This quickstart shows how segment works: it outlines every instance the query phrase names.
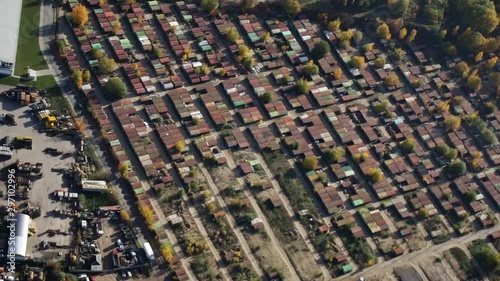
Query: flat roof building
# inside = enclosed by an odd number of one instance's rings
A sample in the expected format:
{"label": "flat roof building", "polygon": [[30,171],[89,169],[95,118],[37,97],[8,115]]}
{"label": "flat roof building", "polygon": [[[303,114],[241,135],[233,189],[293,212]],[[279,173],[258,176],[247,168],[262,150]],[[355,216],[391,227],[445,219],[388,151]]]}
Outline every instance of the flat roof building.
{"label": "flat roof building", "polygon": [[102,181],[86,180],[82,180],[81,183],[82,187],[82,191],[99,192],[106,192],[108,188],[107,185],[106,181]]}
{"label": "flat roof building", "polygon": [[0,45],[0,75],[12,75],[14,70],[14,66],[16,59],[18,41],[22,6],[23,0],[12,0],[10,1],[0,1],[0,42],[2,42]]}

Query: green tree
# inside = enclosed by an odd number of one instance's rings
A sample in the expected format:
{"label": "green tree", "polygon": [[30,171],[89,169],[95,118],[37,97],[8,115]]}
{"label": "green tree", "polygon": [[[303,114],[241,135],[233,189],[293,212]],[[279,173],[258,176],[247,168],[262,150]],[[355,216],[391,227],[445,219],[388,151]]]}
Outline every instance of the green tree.
{"label": "green tree", "polygon": [[298,92],[302,94],[306,94],[309,93],[310,89],[310,87],[307,81],[307,80],[303,79],[299,79],[296,84]]}
{"label": "green tree", "polygon": [[108,97],[111,99],[120,99],[126,96],[127,92],[127,90],[126,86],[122,80],[118,77],[111,77],[106,83],[104,87]]}
{"label": "green tree", "polygon": [[476,31],[474,31],[470,28],[468,28],[459,36],[458,41],[458,46],[470,52],[473,52],[480,49],[486,41],[482,34]]}
{"label": "green tree", "polygon": [[[492,249],[488,248],[482,248],[475,256],[476,259],[484,270],[490,273],[494,272],[498,267],[499,267],[500,263],[499,256],[495,254]],[[497,274],[493,273],[492,275],[496,275]]]}
{"label": "green tree", "polygon": [[493,88],[498,88],[496,87],[500,86],[500,72],[493,72],[489,77],[489,82]]}
{"label": "green tree", "polygon": [[493,102],[489,101],[484,104],[484,112],[487,114],[491,114],[496,111],[497,107],[496,106]]}
{"label": "green tree", "polygon": [[249,70],[253,68],[255,63],[255,58],[251,57],[245,57],[243,61],[243,65],[248,69],[249,69]]}
{"label": "green tree", "polygon": [[359,44],[363,39],[363,33],[359,31],[356,31],[353,36],[353,40],[355,44]]}
{"label": "green tree", "polygon": [[467,199],[468,202],[471,202],[476,201],[477,197],[476,191],[475,193],[473,190],[471,190],[469,191],[464,194],[466,199]]}
{"label": "green tree", "polygon": [[210,13],[213,11],[217,10],[217,9],[219,6],[219,1],[217,0],[202,0],[201,2],[201,6],[200,6],[202,10],[208,13]]}
{"label": "green tree", "polygon": [[99,65],[99,70],[101,74],[110,74],[114,72],[117,68],[118,67],[116,63],[112,58],[103,57],[99,60],[98,67]]}
{"label": "green tree", "polygon": [[378,26],[376,31],[378,36],[382,39],[389,40],[391,37],[391,35],[389,27],[386,23],[383,23]]}
{"label": "green tree", "polygon": [[462,161],[458,159],[451,162],[448,167],[448,171],[453,174],[456,175],[460,175],[466,172],[466,164]]}
{"label": "green tree", "polygon": [[494,144],[498,144],[499,142],[495,134],[491,130],[484,128],[486,129],[481,130],[480,134],[484,142],[489,145]]}
{"label": "green tree", "polygon": [[411,138],[408,138],[402,142],[401,145],[402,149],[407,152],[409,153],[414,151],[415,149],[416,142],[415,139]]}
{"label": "green tree", "polygon": [[317,65],[316,66],[312,60],[310,60],[306,65],[304,68],[304,70],[305,74],[309,76],[316,75],[319,73],[319,69]]}
{"label": "green tree", "polygon": [[379,113],[379,114],[387,111],[389,104],[389,102],[387,101],[382,101],[375,104],[374,107],[375,112]]}
{"label": "green tree", "polygon": [[321,41],[316,42],[311,52],[312,52],[313,59],[314,58],[318,60],[322,58],[327,55],[330,51],[330,47],[329,44],[325,41],[321,40]]}
{"label": "green tree", "polygon": [[303,161],[302,165],[304,169],[309,170],[314,170],[317,168],[318,162],[317,158],[314,156],[307,156]]}
{"label": "green tree", "polygon": [[393,14],[396,15],[404,15],[407,13],[409,6],[409,0],[388,0],[387,3],[388,7]]}
{"label": "green tree", "polygon": [[284,4],[284,9],[287,14],[293,16],[295,16],[301,12],[302,8],[298,0],[286,0]]}
{"label": "green tree", "polygon": [[273,93],[269,92],[266,92],[260,96],[260,98],[262,101],[262,102],[266,104],[272,101],[273,99]]}
{"label": "green tree", "polygon": [[329,150],[325,153],[325,157],[328,162],[328,163],[332,163],[336,162],[342,157],[345,155],[345,151],[343,148],[339,147],[335,147],[335,148]]}
{"label": "green tree", "polygon": [[430,217],[428,209],[427,209],[423,207],[419,209],[417,214],[420,219],[425,220],[423,219],[428,219]]}

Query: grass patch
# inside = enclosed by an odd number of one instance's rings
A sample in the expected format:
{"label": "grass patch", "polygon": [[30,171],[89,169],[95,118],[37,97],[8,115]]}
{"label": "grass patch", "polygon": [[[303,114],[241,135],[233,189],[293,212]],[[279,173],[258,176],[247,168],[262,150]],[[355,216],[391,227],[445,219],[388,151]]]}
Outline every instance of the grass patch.
{"label": "grass patch", "polygon": [[[450,256],[454,258],[460,269],[467,276],[467,280],[471,280],[479,276],[478,273],[471,260],[463,250],[459,248],[455,247],[449,250]],[[465,279],[460,278],[463,280]]]}
{"label": "grass patch", "polygon": [[26,85],[35,86],[40,89],[46,90],[50,94],[54,95],[61,94],[61,92],[53,76],[49,75],[41,76],[37,77],[37,81],[25,81],[18,78],[7,76],[0,76],[0,84],[15,86],[18,84],[22,84]]}
{"label": "grass patch", "polygon": [[40,49],[39,42],[40,3],[40,0],[23,0],[21,19],[15,67],[15,74],[20,76],[27,73],[27,67],[29,66],[35,70],[40,70],[47,69],[48,67]]}
{"label": "grass patch", "polygon": [[470,252],[479,265],[488,276],[492,280],[500,280],[500,262],[496,252],[491,248],[485,240],[479,239],[473,241],[469,247]]}
{"label": "grass patch", "polygon": [[49,96],[44,96],[49,99],[51,104],[51,109],[58,112],[60,114],[64,113],[65,114],[69,113],[70,111],[71,106],[69,101],[68,100],[68,99],[61,95],[47,95]]}
{"label": "grass patch", "polygon": [[94,210],[101,206],[106,206],[113,205],[109,197],[105,194],[93,192],[85,192],[80,195],[80,198],[82,194],[84,199],[83,202],[84,208],[88,209],[89,210]]}

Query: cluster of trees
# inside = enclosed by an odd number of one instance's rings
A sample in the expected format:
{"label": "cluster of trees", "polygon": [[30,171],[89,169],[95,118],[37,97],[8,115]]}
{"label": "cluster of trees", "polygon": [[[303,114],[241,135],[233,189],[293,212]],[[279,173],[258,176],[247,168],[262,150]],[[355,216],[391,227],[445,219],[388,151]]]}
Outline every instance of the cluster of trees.
{"label": "cluster of trees", "polygon": [[83,71],[78,69],[72,72],[72,77],[76,84],[78,89],[81,89],[83,85],[83,83],[87,83],[90,82],[91,76],[91,74],[89,70],[87,70]]}
{"label": "cluster of trees", "polygon": [[469,126],[474,130],[479,133],[483,142],[488,145],[494,144],[498,144],[499,142],[495,134],[491,130],[487,128],[487,123],[482,120],[479,116],[478,114],[474,113],[469,115],[465,118],[465,123]]}
{"label": "cluster of trees", "polygon": [[488,244],[485,240],[480,239],[472,242],[470,249],[472,256],[476,259],[483,270],[491,277],[496,276],[498,277],[500,273],[500,257]]}
{"label": "cluster of trees", "polygon": [[304,68],[304,74],[308,75],[309,76],[317,75],[319,73],[319,69],[317,65],[314,64],[314,61],[310,60],[308,62]]}
{"label": "cluster of trees", "polygon": [[241,63],[248,69],[252,69],[255,63],[255,59],[252,55],[252,51],[245,45],[241,45],[239,48],[238,53],[236,60]]}
{"label": "cluster of trees", "polygon": [[345,154],[345,149],[344,149],[341,147],[335,147],[325,152],[325,159],[326,159],[328,163],[334,163],[340,160]]}
{"label": "cluster of trees", "polygon": [[456,149],[451,148],[445,143],[439,143],[436,147],[435,149],[436,153],[440,156],[442,156],[451,161],[452,160],[456,159],[458,155],[458,150]]}
{"label": "cluster of trees", "polygon": [[206,64],[204,64],[195,68],[195,73],[199,75],[203,75],[205,76],[209,74],[211,70],[210,69],[208,65]]}
{"label": "cluster of trees", "polygon": [[145,221],[145,222],[149,229],[152,229],[155,222],[153,212],[149,206],[141,205],[143,206],[139,206],[139,210]]}
{"label": "cluster of trees", "polygon": [[381,170],[377,168],[371,168],[366,172],[366,176],[368,176],[373,183],[379,182],[379,181],[383,179],[384,176]]}

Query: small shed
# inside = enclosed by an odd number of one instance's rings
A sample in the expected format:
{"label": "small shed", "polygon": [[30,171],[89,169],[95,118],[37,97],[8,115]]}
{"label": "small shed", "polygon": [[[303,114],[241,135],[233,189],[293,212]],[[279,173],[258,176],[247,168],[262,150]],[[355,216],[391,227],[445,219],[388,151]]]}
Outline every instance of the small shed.
{"label": "small shed", "polygon": [[354,269],[353,268],[352,264],[348,263],[350,264],[347,264],[343,266],[342,267],[342,272],[345,274],[350,272]]}

